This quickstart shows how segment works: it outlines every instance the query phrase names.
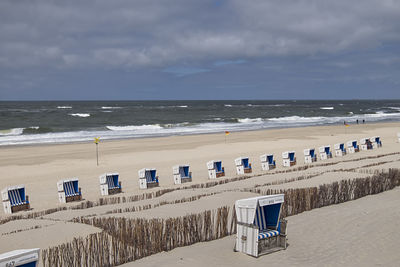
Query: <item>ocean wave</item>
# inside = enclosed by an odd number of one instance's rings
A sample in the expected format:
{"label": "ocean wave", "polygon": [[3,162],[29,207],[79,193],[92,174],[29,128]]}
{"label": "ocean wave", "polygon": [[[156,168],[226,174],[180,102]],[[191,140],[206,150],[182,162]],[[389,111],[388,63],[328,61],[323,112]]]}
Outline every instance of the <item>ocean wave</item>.
{"label": "ocean wave", "polygon": [[224,104],[225,107],[232,107],[232,105],[230,104]]}
{"label": "ocean wave", "polygon": [[270,118],[247,118],[216,120],[216,117],[208,122],[198,123],[190,123],[186,122],[165,124],[123,125],[106,126],[101,130],[97,129],[82,131],[60,132],[53,132],[52,129],[39,128],[24,132],[24,128],[17,128],[0,131],[0,146],[11,145],[34,144],[61,143],[78,142],[84,141],[90,142],[96,137],[100,136],[102,140],[106,140],[130,138],[157,137],[163,136],[196,134],[213,133],[223,133],[227,131],[233,132],[238,131],[277,128],[283,128],[307,126],[320,125],[343,124],[343,120],[351,124],[358,120],[364,120],[368,122],[387,121],[400,120],[400,113],[370,113],[368,114],[356,114],[332,117],[317,116],[313,117],[293,116]]}
{"label": "ocean wave", "polygon": [[106,110],[109,109],[120,109],[123,107],[119,107],[107,106],[103,106],[100,108],[104,110],[105,108]]}
{"label": "ocean wave", "polygon": [[334,107],[320,107],[321,110],[334,110]]}
{"label": "ocean wave", "polygon": [[21,135],[23,133],[24,129],[25,128],[11,128],[13,129],[0,130],[0,136],[8,136]]}
{"label": "ocean wave", "polygon": [[395,110],[400,111],[400,107],[386,107],[393,110]]}
{"label": "ocean wave", "polygon": [[25,133],[27,131],[34,131],[39,129],[39,126],[30,126],[32,127],[22,128],[15,128],[3,130],[0,130],[0,136],[12,136],[21,135]]}
{"label": "ocean wave", "polygon": [[72,109],[72,106],[57,106],[57,109]]}
{"label": "ocean wave", "polygon": [[164,128],[159,125],[160,124],[155,124],[153,125],[147,125],[129,126],[106,126],[106,128],[112,131],[130,131],[147,130],[158,130]]}
{"label": "ocean wave", "polygon": [[74,113],[72,114],[68,114],[71,116],[76,117],[80,117],[84,118],[92,116],[88,113]]}
{"label": "ocean wave", "polygon": [[238,119],[236,120],[240,123],[260,123],[264,120],[261,118],[252,118],[254,119],[249,118],[246,118],[242,119]]}

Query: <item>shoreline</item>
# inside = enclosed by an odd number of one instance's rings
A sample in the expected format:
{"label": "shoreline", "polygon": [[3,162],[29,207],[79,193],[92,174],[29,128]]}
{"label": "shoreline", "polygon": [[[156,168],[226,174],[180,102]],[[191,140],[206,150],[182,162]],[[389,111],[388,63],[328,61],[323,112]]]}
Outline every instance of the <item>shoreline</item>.
{"label": "shoreline", "polygon": [[[104,139],[102,140],[100,135],[100,143],[117,142],[140,140],[155,139],[176,138],[190,136],[194,137],[199,136],[214,136],[212,135],[220,136],[225,134],[225,130],[220,132],[194,133],[165,135],[155,136],[129,137],[123,138],[116,138]],[[288,129],[301,129],[321,127],[346,127],[342,124],[327,124],[323,125],[314,125],[300,126],[280,127],[276,127],[256,129],[250,129],[229,131],[230,134],[234,134],[250,132],[261,132],[278,131]],[[93,140],[88,140],[84,141],[75,141],[57,142],[25,144],[20,144],[0,145],[0,150],[9,148],[28,147],[40,147],[53,146],[68,145],[85,144],[89,144],[93,143]],[[369,122],[364,124],[359,122],[359,124],[353,123],[347,124],[351,127],[362,127],[371,128],[367,126],[374,126],[383,125],[386,127],[389,125],[396,125],[400,124],[400,121],[386,121],[382,122]]]}

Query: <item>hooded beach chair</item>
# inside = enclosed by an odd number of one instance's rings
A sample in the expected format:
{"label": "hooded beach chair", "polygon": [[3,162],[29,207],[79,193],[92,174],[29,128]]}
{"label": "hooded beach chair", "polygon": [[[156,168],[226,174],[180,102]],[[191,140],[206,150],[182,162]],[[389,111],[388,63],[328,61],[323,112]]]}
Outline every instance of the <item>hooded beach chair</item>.
{"label": "hooded beach chair", "polygon": [[284,194],[280,194],[276,195],[270,195],[238,200],[235,203],[235,207],[237,222],[237,231],[235,247],[235,251],[242,252],[255,257],[283,249],[287,248],[286,225],[287,225],[285,220],[280,220],[281,207],[284,201]]}
{"label": "hooded beach chair", "polygon": [[139,179],[139,183],[140,189],[144,189],[151,188],[159,186],[159,180],[157,175],[156,174],[156,169],[148,169],[144,168],[138,171]]}
{"label": "hooded beach chair", "polygon": [[282,153],[283,165],[285,167],[289,167],[295,165],[296,163],[295,151],[287,151]]}
{"label": "hooded beach chair", "polygon": [[25,192],[25,186],[23,185],[19,185],[17,186],[13,186],[5,188],[1,191],[2,199],[3,203],[4,211],[7,214],[11,214],[22,210],[26,210],[30,209],[30,206],[29,199]]}
{"label": "hooded beach chair", "polygon": [[240,157],[236,159],[235,158],[235,163],[238,176],[239,175],[244,175],[242,174],[252,173],[252,167],[248,157]]}
{"label": "hooded beach chair", "polygon": [[78,201],[82,200],[81,188],[79,187],[78,182],[79,182],[78,178],[70,178],[72,179],[61,180],[57,182],[58,194],[59,199],[60,203],[66,203],[74,201]]}
{"label": "hooded beach chair", "polygon": [[340,157],[346,155],[346,149],[344,145],[344,143],[338,143],[334,145],[335,152],[335,156],[338,157]]}
{"label": "hooded beach chair", "polygon": [[361,150],[368,150],[373,149],[373,147],[372,143],[369,138],[363,138],[361,139],[360,140],[360,146]]}
{"label": "hooded beach chair", "polygon": [[0,254],[0,266],[3,267],[12,267],[16,266],[23,267],[37,267],[39,262],[40,255],[40,251],[39,247],[34,249],[24,249],[16,250]]}
{"label": "hooded beach chair", "polygon": [[192,172],[190,172],[189,167],[189,165],[177,165],[173,167],[174,184],[180,184],[193,181],[192,180]]}
{"label": "hooded beach chair", "polygon": [[359,152],[359,147],[357,141],[358,140],[351,140],[353,141],[348,141],[347,144],[347,149],[348,153],[352,153]]}
{"label": "hooded beach chair", "polygon": [[273,154],[263,154],[265,155],[261,155],[260,158],[262,169],[263,170],[268,170],[275,169],[276,167],[276,162],[275,162]]}
{"label": "hooded beach chair", "polygon": [[313,148],[309,149],[304,149],[304,157],[305,155],[304,161],[305,163],[309,163],[316,162],[317,160],[317,156],[315,152],[315,149]]}
{"label": "hooded beach chair", "polygon": [[207,162],[207,166],[210,180],[211,179],[214,179],[225,176],[224,166],[223,168],[222,165],[222,161],[218,160],[214,160]]}
{"label": "hooded beach chair", "polygon": [[101,195],[105,196],[114,194],[121,193],[122,189],[121,187],[121,183],[119,180],[119,174],[117,173],[104,173],[106,174],[102,174],[99,178],[100,182],[100,187]]}
{"label": "hooded beach chair", "polygon": [[372,143],[373,148],[375,148],[382,147],[382,143],[380,137],[381,136],[373,136],[375,137],[371,137],[370,140]]}
{"label": "hooded beach chair", "polygon": [[400,142],[400,132],[398,134],[397,132],[397,137],[399,144]]}
{"label": "hooded beach chair", "polygon": [[325,145],[327,146],[323,146],[319,148],[320,159],[323,160],[325,160],[329,158],[332,158],[331,148],[330,145]]}

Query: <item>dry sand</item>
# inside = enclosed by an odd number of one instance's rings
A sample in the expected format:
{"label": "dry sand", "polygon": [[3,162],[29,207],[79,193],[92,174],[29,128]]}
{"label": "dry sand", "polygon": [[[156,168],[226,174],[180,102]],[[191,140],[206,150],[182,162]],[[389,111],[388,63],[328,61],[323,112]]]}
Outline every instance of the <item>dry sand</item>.
{"label": "dry sand", "polygon": [[[101,230],[94,227],[66,222],[78,216],[118,217],[137,218],[173,217],[217,208],[225,205],[232,206],[235,200],[256,195],[242,190],[252,188],[293,188],[314,186],[344,179],[360,178],[370,176],[372,171],[400,167],[400,149],[396,134],[400,129],[400,123],[382,123],[378,124],[354,125],[346,128],[340,125],[231,133],[224,144],[224,134],[216,134],[113,141],[100,143],[100,165],[96,166],[95,145],[91,143],[60,145],[13,147],[0,147],[0,189],[10,185],[25,184],[33,212],[75,204],[58,204],[56,182],[60,179],[78,177],[84,200],[97,201],[100,196],[98,176],[105,172],[119,172],[124,193],[117,196],[130,196],[167,188],[177,188],[185,186],[173,185],[172,166],[178,164],[189,164],[193,173],[193,184],[208,182],[206,162],[213,159],[222,159],[228,179],[237,177],[233,160],[240,156],[249,156],[253,167],[253,173],[249,179],[232,182],[208,188],[177,190],[157,198],[79,210],[70,210],[53,213],[37,219],[13,221],[0,225],[0,253],[19,248],[39,247],[45,248],[69,241],[74,237],[83,236]],[[400,239],[391,239],[391,233],[398,231],[394,223],[398,219],[399,213],[392,214],[393,209],[399,212],[400,199],[392,195],[395,191],[341,205],[312,211],[289,218],[289,238],[291,246],[287,250],[257,259],[232,252],[233,237],[213,242],[177,249],[170,253],[163,253],[144,259],[140,263],[149,266],[159,265],[165,255],[165,262],[176,265],[200,264],[229,263],[240,265],[269,263],[270,257],[276,265],[282,260],[289,265],[323,265],[325,257],[327,265],[349,264],[351,252],[360,253],[357,265],[374,264],[381,261],[388,265],[395,263],[398,258],[391,254],[393,245],[399,247]],[[278,173],[288,168],[282,167],[281,152],[295,149],[299,167],[304,165],[303,149],[327,145],[351,140],[380,135],[384,146],[375,150],[361,152],[314,163],[306,170]],[[160,181],[160,188],[139,191],[137,171],[144,167],[157,169]],[[262,172],[258,156],[265,153],[274,153],[278,168],[274,171]],[[137,207],[150,204],[153,208],[138,212],[109,213],[118,209]],[[383,254],[374,261],[363,261],[364,255],[371,257],[370,249],[379,245]],[[171,205],[173,201],[199,195],[205,196],[195,201]],[[383,240],[375,244],[368,241],[367,225],[374,231],[372,237]],[[349,222],[355,222],[358,218],[362,219],[363,227],[347,226]],[[181,261],[175,261],[180,253],[193,255]],[[371,211],[367,199],[379,198]],[[341,233],[339,226],[344,226],[350,233]],[[0,219],[9,217],[1,210]],[[301,181],[287,181],[303,176]],[[335,212],[337,220],[329,219]],[[390,205],[394,208],[380,209]],[[163,206],[153,207],[163,202]],[[30,212],[18,212],[23,215]],[[383,219],[378,222],[376,216]],[[342,251],[346,256],[340,257]],[[314,243],[312,239],[320,240]]]}

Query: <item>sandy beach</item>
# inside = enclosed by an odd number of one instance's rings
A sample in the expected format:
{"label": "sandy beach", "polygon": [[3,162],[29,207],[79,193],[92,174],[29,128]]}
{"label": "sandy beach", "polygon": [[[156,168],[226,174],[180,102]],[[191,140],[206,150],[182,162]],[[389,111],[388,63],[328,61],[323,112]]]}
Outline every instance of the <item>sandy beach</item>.
{"label": "sandy beach", "polygon": [[[119,197],[128,197],[162,189],[179,189],[186,185],[174,185],[171,166],[188,163],[193,174],[193,184],[203,184],[209,182],[206,165],[207,160],[222,160],[227,179],[237,179],[234,159],[241,156],[249,157],[254,171],[246,178],[206,188],[180,189],[149,199],[75,210],[68,209],[32,219],[15,220],[0,224],[0,254],[13,249],[37,247],[44,249],[70,241],[75,237],[83,237],[102,230],[93,226],[70,222],[74,218],[82,216],[104,218],[108,217],[141,218],[170,218],[233,205],[235,200],[258,195],[244,189],[282,189],[311,187],[342,180],[369,177],[376,170],[387,170],[391,168],[400,168],[400,146],[396,135],[400,130],[400,123],[379,123],[379,124],[323,126],[255,131],[214,134],[106,141],[99,144],[99,166],[96,165],[95,144],[91,143],[9,147],[0,147],[0,188],[13,185],[24,184],[31,203],[31,211],[16,213],[23,215],[55,208],[74,206],[78,203],[62,204],[58,202],[56,182],[61,179],[78,177],[84,200],[96,202],[100,198],[99,175],[106,172],[119,172],[123,190]],[[396,225],[400,215],[398,207],[400,203],[397,188],[391,191],[334,206],[317,209],[297,215],[288,217],[289,241],[290,245],[287,250],[255,259],[240,253],[233,253],[234,236],[177,249],[170,252],[157,254],[127,265],[136,264],[146,266],[165,265],[198,266],[203,265],[240,266],[251,264],[256,266],[268,264],[289,266],[345,265],[370,266],[377,265],[396,266],[399,260],[395,248],[400,245]],[[296,150],[297,167],[305,166],[303,152],[304,148],[316,148],[337,143],[372,136],[380,136],[384,147],[312,163],[308,169],[284,172],[287,168],[282,166],[282,151]],[[138,171],[142,168],[156,168],[161,187],[145,190],[139,190]],[[276,171],[262,171],[259,156],[266,153],[274,154],[277,165]],[[116,212],[116,209],[126,210],[146,205],[152,208],[134,212]],[[203,197],[182,203],[173,203],[177,200],[199,196]],[[0,220],[10,217],[1,210]]]}

